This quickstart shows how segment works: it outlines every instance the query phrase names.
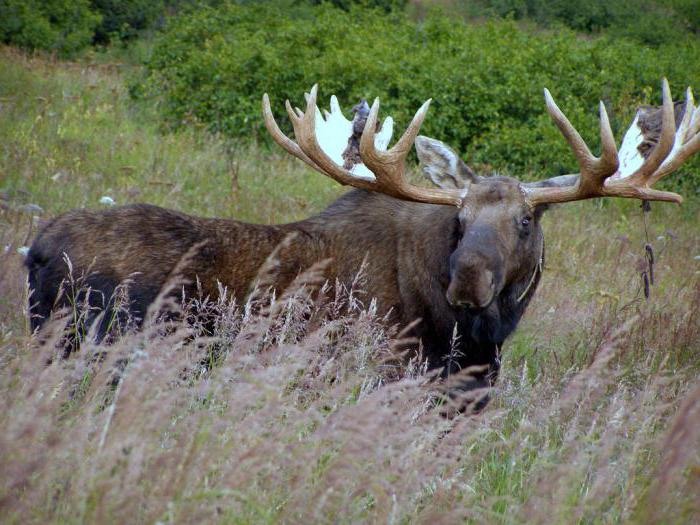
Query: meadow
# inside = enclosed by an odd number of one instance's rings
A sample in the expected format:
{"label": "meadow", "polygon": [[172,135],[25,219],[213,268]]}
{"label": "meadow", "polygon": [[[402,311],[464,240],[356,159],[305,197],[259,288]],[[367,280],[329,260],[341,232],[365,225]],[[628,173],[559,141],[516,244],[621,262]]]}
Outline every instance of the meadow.
{"label": "meadow", "polygon": [[[195,122],[175,129],[163,127],[152,104],[131,99],[125,85],[136,72],[131,64],[91,54],[77,62],[58,62],[4,48],[0,50],[0,407],[0,512],[5,523],[280,523],[696,523],[700,512],[700,204],[694,194],[681,206],[654,204],[645,222],[638,202],[582,202],[554,208],[546,216],[547,261],[541,285],[520,326],[504,347],[502,374],[483,413],[446,418],[435,407],[435,392],[419,361],[401,358],[400,333],[377,318],[360,276],[352,289],[338,291],[322,305],[310,290],[323,285],[313,268],[276,299],[237,305],[223,298],[210,306],[221,318],[212,338],[185,324],[165,327],[154,315],[142,332],[127,334],[111,347],[89,342],[67,360],[57,359],[54,344],[60,331],[60,318],[40,338],[29,333],[26,317],[27,290],[21,252],[42,222],[73,207],[100,207],[103,196],[117,203],[148,202],[195,214],[270,223],[301,219],[322,209],[344,191],[279,150],[213,134]],[[641,275],[647,241],[656,251],[655,281],[646,300]],[[178,308],[162,299],[157,308]],[[213,346],[224,350],[210,359]]]}

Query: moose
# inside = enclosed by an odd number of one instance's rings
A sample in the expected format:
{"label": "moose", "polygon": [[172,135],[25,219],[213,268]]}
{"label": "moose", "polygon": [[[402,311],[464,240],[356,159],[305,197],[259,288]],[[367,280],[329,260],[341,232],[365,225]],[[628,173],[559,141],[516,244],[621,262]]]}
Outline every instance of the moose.
{"label": "moose", "polygon": [[[329,112],[321,113],[317,106],[317,85],[309,92],[305,112],[286,103],[296,141],[283,134],[275,121],[267,93],[261,100],[265,124],[275,141],[290,154],[343,185],[354,187],[317,215],[291,224],[260,225],[219,218],[200,218],[146,204],[129,205],[101,211],[77,209],[57,217],[39,232],[27,256],[31,325],[36,331],[57,307],[66,305],[71,298],[60,290],[70,271],[85,272],[92,305],[97,309],[110,309],[110,299],[118,285],[129,278],[129,313],[140,320],[185,253],[199,246],[183,273],[187,280],[184,293],[193,294],[196,281],[206,295],[217,296],[221,285],[243,300],[264,260],[286,239],[290,239],[282,250],[275,285],[281,289],[318,260],[332,259],[325,276],[332,282],[350,283],[366,260],[366,287],[390,322],[411,327],[411,334],[420,340],[429,369],[442,369],[442,378],[477,364],[481,368],[464,383],[464,390],[491,386],[499,374],[501,346],[517,325],[538,287],[546,254],[541,218],[548,205],[602,197],[616,197],[682,203],[681,195],[652,187],[700,149],[700,108],[696,108],[689,87],[685,104],[674,109],[667,80],[662,80],[663,106],[640,108],[618,152],[604,104],[600,103],[601,156],[596,158],[545,88],[546,109],[574,152],[581,172],[528,183],[504,175],[478,176],[444,143],[418,134],[431,100],[425,102],[395,145],[387,148],[394,126],[390,116],[379,125],[379,100],[357,106],[352,122],[344,116],[334,95]],[[436,187],[428,188],[412,184],[406,176],[406,158],[414,144],[425,174]],[[456,343],[455,359],[446,360]]]}

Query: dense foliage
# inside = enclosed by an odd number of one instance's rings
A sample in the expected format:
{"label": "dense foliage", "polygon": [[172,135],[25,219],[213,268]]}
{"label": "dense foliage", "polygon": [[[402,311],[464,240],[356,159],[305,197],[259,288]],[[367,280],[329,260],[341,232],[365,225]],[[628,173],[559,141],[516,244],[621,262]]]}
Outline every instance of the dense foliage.
{"label": "dense foliage", "polygon": [[163,16],[164,10],[164,1],[158,0],[91,0],[91,6],[102,15],[102,23],[95,29],[94,40],[99,43],[105,43],[115,40],[126,40],[136,37],[139,31],[153,26],[159,18]]}
{"label": "dense foliage", "polygon": [[111,42],[132,40],[144,30],[158,28],[168,16],[182,11],[199,9],[205,5],[219,7],[228,3],[243,5],[266,3],[285,4],[285,9],[310,14],[315,6],[326,4],[348,11],[353,8],[381,9],[385,12],[406,11],[413,19],[421,19],[426,11],[437,5],[457,19],[505,18],[532,21],[543,27],[565,26],[577,31],[598,34],[603,32],[613,38],[621,36],[634,39],[642,43],[655,46],[700,33],[700,12],[696,0],[625,0],[614,2],[603,0],[582,0],[576,3],[565,0],[475,0],[468,2],[456,0],[317,0],[45,0],[3,0],[0,4],[0,41],[31,50],[39,49],[57,52],[63,56],[70,56],[91,44],[105,45]]}
{"label": "dense foliage", "polygon": [[[152,27],[163,17],[166,4],[161,0],[1,0],[0,5],[0,41],[30,50],[38,49],[53,52],[63,57],[71,56],[93,43],[105,44],[111,41],[127,40],[137,36],[139,31]],[[185,1],[172,0],[171,4],[179,4]]]}
{"label": "dense foliage", "polygon": [[3,0],[0,4],[0,42],[10,43],[28,49],[42,49],[56,52],[62,55],[68,55],[90,44],[94,31],[102,18],[90,8],[90,0]]}
{"label": "dense foliage", "polygon": [[354,6],[359,5],[372,8],[380,8],[388,12],[393,10],[405,8],[409,0],[308,0],[311,5],[319,5],[324,3],[328,3],[336,7],[346,10],[348,10]]}
{"label": "dense foliage", "polygon": [[287,122],[283,102],[287,97],[298,106],[304,104],[302,94],[319,81],[323,105],[333,93],[349,107],[361,98],[381,97],[383,109],[404,126],[425,99],[433,97],[433,105],[422,132],[442,139],[468,154],[470,161],[502,170],[550,175],[570,171],[576,167],[566,145],[544,111],[542,90],[546,85],[585,137],[596,145],[598,120],[596,109],[599,98],[603,98],[619,135],[639,103],[659,103],[660,79],[667,75],[678,98],[687,85],[700,86],[700,44],[693,39],[651,49],[624,39],[583,40],[571,31],[536,33],[520,29],[512,20],[470,26],[438,13],[416,24],[400,13],[353,9],[347,12],[325,5],[316,10],[314,17],[304,18],[272,5],[229,6],[215,10],[204,8],[173,19],[155,44],[147,80],[134,88],[136,92],[148,91],[162,97],[162,111],[173,124],[195,120],[205,123],[213,130],[240,137],[267,137],[260,115],[260,95],[269,92],[280,122]]}
{"label": "dense foliage", "polygon": [[478,0],[470,2],[455,2],[465,16],[471,17],[486,16],[512,17],[516,19],[529,19],[546,26],[562,24],[578,31],[595,33],[608,29],[612,35],[630,37],[645,44],[656,45],[673,42],[686,31],[700,31],[700,11],[697,0],[620,0],[612,2],[605,0],[587,0],[574,2],[567,0]]}

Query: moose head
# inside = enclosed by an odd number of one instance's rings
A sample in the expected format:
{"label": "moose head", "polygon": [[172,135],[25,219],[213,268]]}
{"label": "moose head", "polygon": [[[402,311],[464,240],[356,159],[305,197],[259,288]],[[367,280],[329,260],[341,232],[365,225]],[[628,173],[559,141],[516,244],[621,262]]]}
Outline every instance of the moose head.
{"label": "moose head", "polygon": [[[430,105],[430,99],[418,110],[404,134],[391,149],[387,149],[394,124],[390,116],[378,126],[379,99],[375,100],[367,116],[358,111],[354,123],[344,118],[335,95],[331,99],[331,111],[322,116],[316,105],[317,85],[308,93],[306,112],[286,104],[297,142],[285,136],[274,121],[267,94],[263,98],[263,111],[267,128],[273,137],[283,148],[315,169],[340,183],[410,201],[455,206],[453,230],[445,233],[455,239],[449,258],[449,282],[445,290],[446,301],[455,308],[465,307],[475,311],[488,309],[506,288],[516,286],[514,298],[521,301],[533,284],[542,265],[545,247],[539,218],[548,205],[602,197],[619,197],[653,201],[682,202],[681,195],[652,188],[654,184],[677,169],[685,160],[700,149],[700,108],[696,108],[689,87],[683,114],[677,126],[668,82],[663,79],[663,105],[650,117],[648,109],[639,111],[618,152],[604,104],[600,103],[600,130],[602,150],[600,157],[594,156],[578,132],[558,107],[547,88],[544,92],[547,111],[569,144],[579,164],[580,172],[531,183],[504,176],[482,177],[476,175],[451,148],[438,140],[417,135]],[[424,188],[413,185],[405,178],[406,158],[414,142],[425,174],[438,188]],[[367,120],[358,141],[357,120]],[[347,155],[354,143],[359,147],[359,155]],[[349,167],[346,158],[359,159]]]}

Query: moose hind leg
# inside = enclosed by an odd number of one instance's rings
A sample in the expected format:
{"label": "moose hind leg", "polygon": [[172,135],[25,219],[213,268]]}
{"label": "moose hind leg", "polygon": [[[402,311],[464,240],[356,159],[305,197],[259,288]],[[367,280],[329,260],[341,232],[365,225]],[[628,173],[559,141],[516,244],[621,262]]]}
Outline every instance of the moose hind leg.
{"label": "moose hind leg", "polygon": [[81,280],[77,289],[73,289],[71,284],[64,283],[64,290],[60,302],[57,306],[68,308],[70,320],[67,324],[65,336],[63,343],[64,349],[64,357],[78,349],[90,331],[94,330],[95,339],[98,343],[102,341],[114,325],[116,312],[114,306],[114,296],[117,285],[116,281],[100,275],[91,275]]}
{"label": "moose hind leg", "polygon": [[30,323],[32,331],[39,330],[49,318],[52,311],[58,309],[66,309],[68,313],[66,326],[61,344],[64,358],[77,349],[92,329],[98,343],[130,326],[140,324],[152,293],[137,293],[135,300],[130,299],[127,285],[120,286],[117,279],[98,273],[73,279],[66,270],[64,260],[56,264],[47,263],[41,264],[34,260],[28,261],[30,294],[29,303]]}
{"label": "moose hind leg", "polygon": [[[97,343],[101,343],[121,334],[130,329],[141,327],[150,304],[155,300],[159,290],[157,286],[149,286],[134,280],[120,282],[116,279],[99,274],[93,274],[86,279],[81,291],[84,306],[86,310],[85,325],[86,329],[93,329]],[[93,328],[94,322],[98,324]]]}
{"label": "moose hind leg", "polygon": [[28,307],[30,325],[32,332],[37,331],[45,322],[54,308],[61,284],[65,276],[64,264],[58,265],[42,256],[32,247],[25,261],[28,271],[29,296]]}

